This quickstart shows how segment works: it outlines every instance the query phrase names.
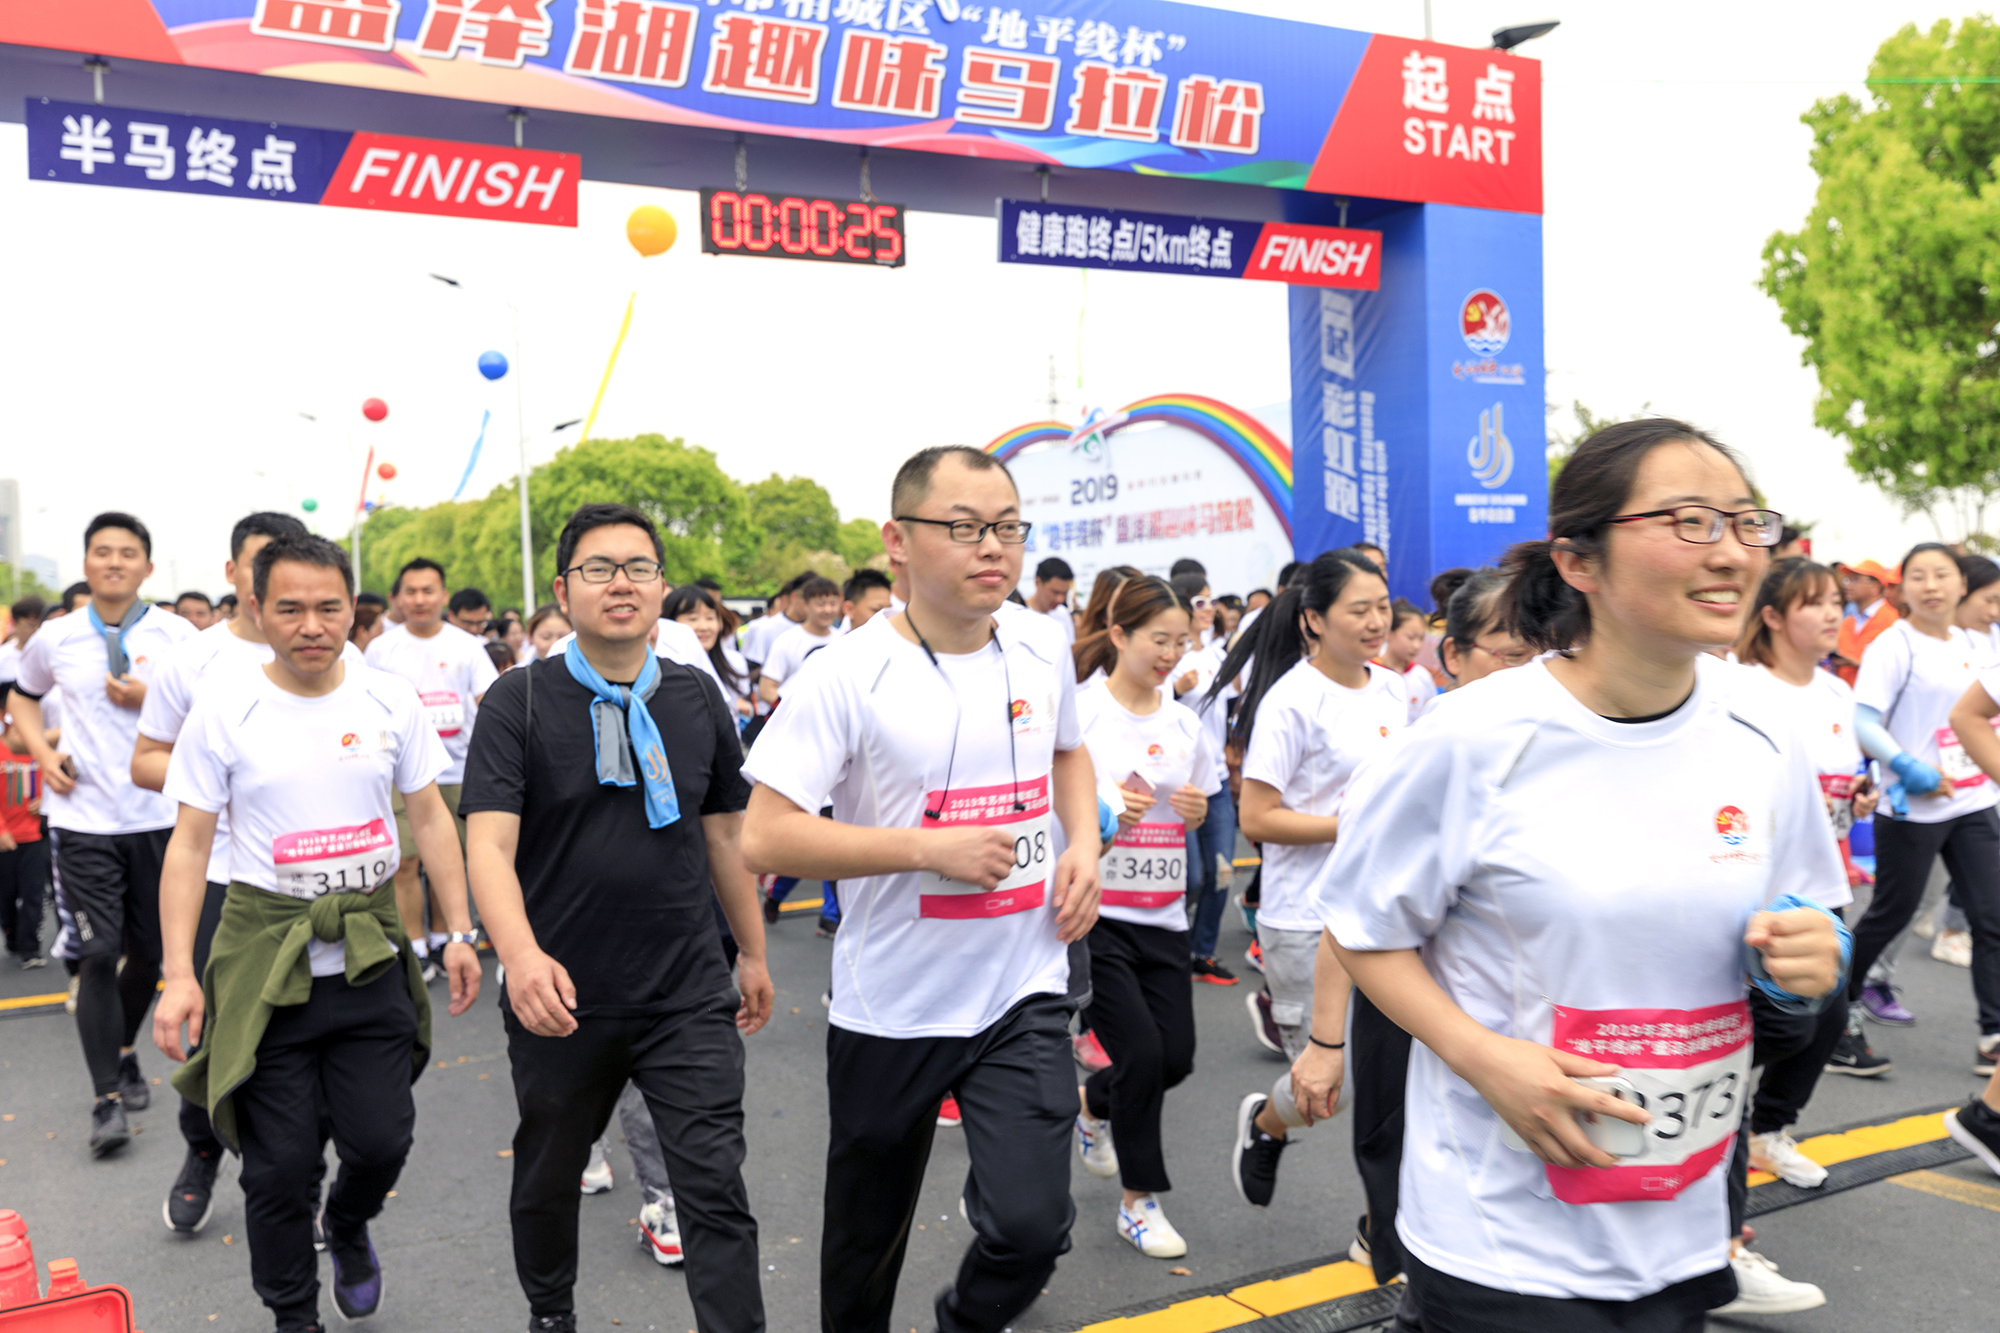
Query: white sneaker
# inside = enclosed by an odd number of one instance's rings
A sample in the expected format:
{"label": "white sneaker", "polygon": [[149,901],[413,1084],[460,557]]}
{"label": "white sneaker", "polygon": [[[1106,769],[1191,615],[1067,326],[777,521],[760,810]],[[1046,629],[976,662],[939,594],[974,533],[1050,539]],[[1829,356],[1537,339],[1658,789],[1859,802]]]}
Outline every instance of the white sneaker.
{"label": "white sneaker", "polygon": [[1971,937],[1969,931],[1940,930],[1932,943],[1931,958],[1959,967],[1970,968],[1972,963]]}
{"label": "white sneaker", "polygon": [[1749,1158],[1752,1169],[1772,1173],[1788,1183],[1801,1188],[1817,1188],[1824,1184],[1828,1175],[1826,1168],[1806,1157],[1786,1130],[1750,1135]]}
{"label": "white sneaker", "polygon": [[1739,1294],[1734,1301],[1709,1312],[1713,1314],[1771,1314],[1797,1312],[1819,1307],[1827,1303],[1823,1291],[1813,1284],[1788,1280],[1779,1275],[1776,1264],[1755,1252],[1743,1250],[1732,1255],[1730,1261],[1739,1286]]}
{"label": "white sneaker", "polygon": [[638,1241],[661,1266],[682,1265],[684,1257],[677,1221],[677,1213],[672,1200],[661,1203],[648,1203],[642,1208],[639,1220]]}
{"label": "white sneaker", "polygon": [[614,1178],[606,1157],[605,1142],[601,1139],[592,1144],[589,1161],[581,1179],[581,1193],[589,1195],[607,1192],[613,1188]]}
{"label": "white sneaker", "polygon": [[1118,1174],[1119,1169],[1109,1121],[1096,1119],[1086,1114],[1079,1114],[1076,1120],[1077,1147],[1085,1169],[1098,1178],[1112,1178]]}
{"label": "white sneaker", "polygon": [[1183,1257],[1187,1251],[1186,1242],[1166,1218],[1155,1196],[1147,1194],[1129,1208],[1121,1204],[1117,1214],[1116,1225],[1120,1235],[1149,1257],[1165,1259]]}

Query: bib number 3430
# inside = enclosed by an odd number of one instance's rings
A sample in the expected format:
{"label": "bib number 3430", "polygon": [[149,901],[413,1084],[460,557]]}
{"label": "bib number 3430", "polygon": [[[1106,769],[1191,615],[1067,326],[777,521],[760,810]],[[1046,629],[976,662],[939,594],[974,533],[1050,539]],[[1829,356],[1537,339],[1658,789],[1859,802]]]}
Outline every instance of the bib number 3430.
{"label": "bib number 3430", "polygon": [[1047,878],[1054,861],[1048,781],[1046,775],[1015,785],[1011,783],[926,793],[921,828],[930,829],[971,826],[994,828],[1010,836],[1014,851],[1013,869],[993,890],[926,871],[920,874],[920,917],[955,920],[987,919],[1037,909],[1047,901]]}

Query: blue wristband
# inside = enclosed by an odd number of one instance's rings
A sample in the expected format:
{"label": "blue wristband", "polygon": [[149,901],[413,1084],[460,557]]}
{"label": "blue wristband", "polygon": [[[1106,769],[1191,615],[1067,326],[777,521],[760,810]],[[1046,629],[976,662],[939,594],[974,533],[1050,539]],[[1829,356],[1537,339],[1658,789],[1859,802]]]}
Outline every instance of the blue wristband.
{"label": "blue wristband", "polygon": [[1116,816],[1109,805],[1100,798],[1098,806],[1100,841],[1108,843],[1114,839],[1117,826]]}
{"label": "blue wristband", "polygon": [[1744,944],[1745,964],[1753,986],[1781,1011],[1791,1013],[1817,1013],[1823,1011],[1833,997],[1844,992],[1852,957],[1852,935],[1841,916],[1818,903],[1795,894],[1785,894],[1770,903],[1763,910],[1779,912],[1803,908],[1821,912],[1833,922],[1840,945],[1841,958],[1839,973],[1834,986],[1823,996],[1815,998],[1802,997],[1785,990],[1770,979],[1762,954],[1752,946]]}

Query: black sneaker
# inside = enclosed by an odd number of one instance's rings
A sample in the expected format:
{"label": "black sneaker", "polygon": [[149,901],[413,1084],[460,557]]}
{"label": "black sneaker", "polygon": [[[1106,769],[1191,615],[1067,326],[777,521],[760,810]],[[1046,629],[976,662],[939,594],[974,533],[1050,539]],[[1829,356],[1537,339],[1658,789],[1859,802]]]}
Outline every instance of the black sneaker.
{"label": "black sneaker", "polygon": [[528,1327],[529,1333],[576,1333],[576,1319],[573,1313],[555,1315],[531,1316]]}
{"label": "black sneaker", "polygon": [[1191,965],[1191,973],[1195,981],[1220,986],[1228,986],[1237,984],[1236,976],[1212,958],[1194,958]]}
{"label": "black sneaker", "polygon": [[779,920],[781,911],[781,903],[766,892],[762,899],[762,910],[764,919],[767,924],[774,924]]}
{"label": "black sneaker", "polygon": [[150,1102],[150,1088],[140,1070],[136,1050],[121,1055],[118,1075],[120,1100],[127,1111],[142,1111],[148,1109]]}
{"label": "black sneaker", "polygon": [[1971,1152],[1996,1174],[2000,1176],[2000,1114],[1987,1107],[1980,1097],[1974,1096],[1965,1107],[1944,1114],[1944,1123],[1950,1137]]}
{"label": "black sneaker", "polygon": [[1246,1007],[1253,1022],[1253,1031],[1260,1045],[1272,1053],[1282,1057],[1285,1053],[1282,1034],[1272,1014],[1272,1001],[1267,989],[1260,989],[1246,995]]}
{"label": "black sneaker", "polygon": [[345,1320],[352,1322],[374,1315],[380,1308],[383,1292],[383,1273],[376,1252],[364,1228],[357,1240],[330,1242],[334,1270],[333,1291],[336,1307]]}
{"label": "black sneaker", "polygon": [[1256,1127],[1255,1119],[1269,1099],[1263,1093],[1247,1094],[1239,1106],[1232,1156],[1232,1173],[1238,1192],[1248,1204],[1258,1207],[1267,1207],[1273,1195],[1281,1155],[1291,1142],[1288,1138],[1276,1140]]}
{"label": "black sneaker", "polygon": [[1893,1068],[1891,1060],[1872,1052],[1862,1032],[1858,1008],[1851,1010],[1848,1026],[1824,1066],[1825,1073],[1865,1077],[1878,1077]]}
{"label": "black sneaker", "polygon": [[1976,1045],[1973,1071],[1976,1076],[1990,1077],[1995,1073],[1996,1061],[2000,1059],[2000,1034],[1990,1034],[1980,1038]]}
{"label": "black sneaker", "polygon": [[838,919],[821,918],[816,929],[816,937],[824,939],[831,939],[835,937],[839,927]]}
{"label": "black sneaker", "polygon": [[96,1099],[92,1112],[92,1127],[89,1144],[93,1157],[101,1157],[122,1147],[130,1140],[131,1134],[124,1107],[115,1096],[103,1096]]}
{"label": "black sneaker", "polygon": [[210,1218],[213,1205],[212,1194],[221,1154],[203,1152],[191,1146],[188,1150],[183,1166],[163,1205],[163,1218],[171,1231],[190,1235],[198,1233]]}

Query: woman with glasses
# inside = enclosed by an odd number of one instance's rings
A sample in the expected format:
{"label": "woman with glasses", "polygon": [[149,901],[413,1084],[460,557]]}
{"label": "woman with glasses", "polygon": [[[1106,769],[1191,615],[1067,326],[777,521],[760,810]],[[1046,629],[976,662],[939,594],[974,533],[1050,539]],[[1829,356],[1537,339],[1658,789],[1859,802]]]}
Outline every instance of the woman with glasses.
{"label": "woman with glasses", "polygon": [[1444,632],[1439,648],[1440,662],[1450,681],[1450,689],[1460,689],[1500,670],[1521,666],[1533,660],[1536,652],[1500,621],[1500,601],[1509,577],[1498,569],[1487,568],[1469,572],[1456,585],[1444,605]]}
{"label": "woman with glasses", "polygon": [[1769,1268],[1729,1253],[1729,1159],[1742,1113],[1750,1055],[1749,986],[1769,987],[1781,1001],[1810,1009],[1840,986],[1843,934],[1830,910],[1849,897],[1808,755],[1790,717],[1748,673],[1708,656],[1710,647],[1734,642],[1783,520],[1759,507],[1733,453],[1690,425],[1658,418],[1609,426],[1581,444],[1552,489],[1549,539],[1512,548],[1500,617],[1529,647],[1552,655],[1452,693],[1362,770],[1342,805],[1340,837],[1310,896],[1327,947],[1378,1009],[1412,1037],[1397,1233],[1422,1327],[1435,1333],[1526,1327],[1690,1333]]}

